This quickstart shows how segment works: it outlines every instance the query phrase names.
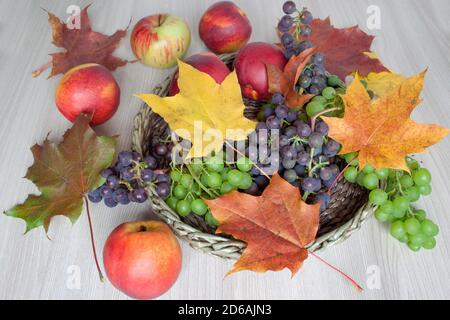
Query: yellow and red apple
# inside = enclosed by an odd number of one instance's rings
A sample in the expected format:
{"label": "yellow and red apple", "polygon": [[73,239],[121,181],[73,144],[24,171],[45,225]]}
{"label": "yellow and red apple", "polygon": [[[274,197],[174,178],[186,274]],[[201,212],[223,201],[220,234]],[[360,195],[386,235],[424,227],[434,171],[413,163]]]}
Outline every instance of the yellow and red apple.
{"label": "yellow and red apple", "polygon": [[59,110],[68,120],[73,121],[81,113],[87,113],[92,115],[91,125],[98,125],[103,123],[111,118],[117,110],[120,102],[120,89],[116,81],[109,70],[101,65],[93,63],[89,63],[74,67],[65,73],[57,87],[55,97],[56,104]]}
{"label": "yellow and red apple", "polygon": [[177,60],[183,57],[187,51],[190,44],[190,30],[187,24],[180,18],[174,15],[164,14],[158,14],[145,17],[138,21],[132,32],[130,41],[132,49],[136,57],[146,65],[157,68],[168,68],[172,67],[176,64]]}
{"label": "yellow and red apple", "polygon": [[209,7],[203,15],[199,24],[199,33],[200,37],[207,47],[216,54],[236,52],[247,43],[250,38],[252,31],[252,27],[248,18],[244,11],[232,2],[230,1],[220,1]]}
{"label": "yellow and red apple", "polygon": [[165,293],[176,281],[181,269],[182,256],[179,243],[167,224],[160,221],[125,222],[114,229],[107,239],[103,252],[103,261],[108,278],[115,287],[131,297],[138,299],[153,299]]}

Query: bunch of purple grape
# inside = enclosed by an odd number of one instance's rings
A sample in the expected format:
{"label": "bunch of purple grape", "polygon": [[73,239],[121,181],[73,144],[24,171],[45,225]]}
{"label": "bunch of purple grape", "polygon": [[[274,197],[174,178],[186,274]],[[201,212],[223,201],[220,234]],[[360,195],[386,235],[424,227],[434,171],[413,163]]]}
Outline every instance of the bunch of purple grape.
{"label": "bunch of purple grape", "polygon": [[[340,148],[340,144],[328,137],[328,126],[324,121],[316,119],[312,129],[312,122],[304,111],[293,111],[284,105],[284,97],[276,92],[272,97],[272,102],[263,106],[258,114],[257,132],[261,130],[267,130],[270,134],[270,130],[279,129],[279,134],[276,148],[272,148],[272,152],[279,152],[278,172],[285,180],[301,189],[303,195],[311,202],[321,202],[321,211],[325,210],[330,200],[330,196],[326,191],[330,188],[340,171],[335,158]],[[252,170],[255,181],[266,179],[254,177],[262,174],[256,170]],[[262,167],[266,164],[263,159],[258,159],[257,167]],[[268,142],[259,140],[260,145]]]}
{"label": "bunch of purple grape", "polygon": [[[148,197],[145,187],[152,183],[156,189],[157,194],[164,199],[170,194],[170,179],[168,175],[157,169],[158,167],[158,158],[150,155],[144,158],[137,152],[123,151],[118,154],[117,162],[113,166],[103,170],[100,175],[106,179],[105,183],[98,188],[88,193],[89,200],[95,203],[99,202],[103,200],[105,205],[112,208],[120,204],[126,205],[131,202],[142,203],[146,201]],[[164,150],[164,155],[160,152],[161,156],[165,156],[168,150]]]}

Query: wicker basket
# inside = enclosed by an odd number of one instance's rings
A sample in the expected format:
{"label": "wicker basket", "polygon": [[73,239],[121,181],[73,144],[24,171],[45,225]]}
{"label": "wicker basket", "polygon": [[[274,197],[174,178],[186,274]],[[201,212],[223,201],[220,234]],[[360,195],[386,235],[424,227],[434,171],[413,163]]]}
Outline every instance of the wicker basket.
{"label": "wicker basket", "polygon": [[[340,179],[332,192],[330,204],[326,210],[321,213],[320,220],[320,225],[317,238],[306,247],[309,251],[317,251],[344,240],[360,228],[362,224],[373,212],[373,207],[367,203],[367,192],[356,184],[349,183],[344,179]],[[149,196],[149,200],[155,213],[171,226],[177,236],[185,240],[194,248],[209,254],[228,259],[237,259],[245,248],[246,244],[241,241],[233,239],[224,235],[214,235],[214,229],[208,226],[200,216],[192,215],[182,218],[176,213],[158,196],[150,185],[147,189]],[[161,137],[165,137],[171,132],[165,121],[144,103],[134,120],[132,136],[132,149],[144,155],[148,154],[151,145]],[[153,89],[152,93],[162,96],[167,95],[171,77],[167,77],[164,81]],[[246,107],[245,115],[250,118],[256,107],[253,101],[245,101]],[[219,57],[226,63],[231,66],[234,59],[234,54],[227,54]]]}

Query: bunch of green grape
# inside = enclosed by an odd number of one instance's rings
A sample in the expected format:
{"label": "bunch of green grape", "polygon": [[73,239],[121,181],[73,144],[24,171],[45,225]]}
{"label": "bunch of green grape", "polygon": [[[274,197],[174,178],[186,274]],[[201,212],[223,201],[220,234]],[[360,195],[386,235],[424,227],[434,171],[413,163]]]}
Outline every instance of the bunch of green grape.
{"label": "bunch of green grape", "polygon": [[209,158],[204,161],[196,159],[190,164],[183,164],[179,166],[173,166],[170,173],[171,181],[171,192],[169,197],[165,200],[169,207],[183,217],[193,214],[204,217],[205,222],[209,225],[215,227],[219,225],[218,221],[213,216],[204,199],[213,199],[237,189],[247,192],[249,192],[253,189],[255,184],[249,172],[253,166],[251,161],[245,157],[240,157],[234,162],[226,162],[222,151],[220,153]]}
{"label": "bunch of green grape", "polygon": [[426,168],[421,167],[417,161],[409,157],[405,159],[411,172],[384,168],[376,169],[371,165],[367,165],[360,171],[358,171],[358,161],[356,152],[344,155],[345,160],[351,165],[344,171],[344,178],[351,183],[355,182],[366,189],[370,190],[369,197],[369,202],[376,206],[375,216],[377,220],[390,224],[390,234],[401,242],[406,244],[412,251],[417,251],[421,248],[428,249],[434,248],[436,244],[435,236],[439,233],[439,229],[437,225],[429,219],[426,218],[426,212],[423,210],[416,210],[411,204],[419,200],[421,195],[425,196],[430,194],[432,190],[431,185],[431,176],[429,172]]}

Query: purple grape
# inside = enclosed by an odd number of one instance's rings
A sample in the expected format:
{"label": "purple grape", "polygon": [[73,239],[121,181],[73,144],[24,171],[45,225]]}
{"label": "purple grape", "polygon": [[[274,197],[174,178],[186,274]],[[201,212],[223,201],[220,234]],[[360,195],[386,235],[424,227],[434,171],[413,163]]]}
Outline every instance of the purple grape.
{"label": "purple grape", "polygon": [[330,139],[326,144],[324,149],[323,152],[325,156],[331,157],[335,156],[338,152],[340,148],[340,144],[339,143],[335,141]]}
{"label": "purple grape", "polygon": [[272,102],[273,103],[277,105],[281,105],[284,101],[284,96],[280,93],[274,93],[272,96],[271,100]]}
{"label": "purple grape", "polygon": [[290,169],[294,168],[294,167],[296,164],[296,160],[294,159],[286,159],[282,160],[282,166],[286,169]]}
{"label": "purple grape", "polygon": [[315,53],[312,57],[312,63],[316,64],[317,65],[323,65],[323,64],[325,60],[325,56],[321,53]]}
{"label": "purple grape", "polygon": [[159,183],[156,188],[156,192],[160,198],[161,197],[163,199],[167,198],[170,194],[170,187],[168,183],[164,182],[163,183]]}
{"label": "purple grape", "polygon": [[253,195],[255,196],[260,194],[258,185],[254,182],[253,181],[251,185],[247,190],[246,188],[243,192],[248,194]]}
{"label": "purple grape", "polygon": [[309,164],[310,158],[310,154],[308,152],[304,151],[299,153],[298,153],[297,157],[297,161],[299,165],[305,166]]}
{"label": "purple grape", "polygon": [[122,188],[118,188],[118,189],[114,191],[114,195],[113,198],[116,202],[121,204],[124,205],[128,204],[130,201],[128,197],[128,192],[126,189]]}
{"label": "purple grape", "polygon": [[289,111],[286,119],[289,122],[294,122],[297,118],[297,112],[293,111]]}
{"label": "purple grape", "polygon": [[329,194],[325,192],[322,192],[315,195],[314,199],[315,203],[320,203],[320,212],[323,212],[328,206],[331,200],[331,198]]}
{"label": "purple grape", "polygon": [[136,152],[132,152],[132,156],[134,161],[139,162],[143,161],[142,160],[142,157],[140,153]]}
{"label": "purple grape", "polygon": [[320,190],[321,188],[321,180],[316,178],[308,177],[306,178],[304,178],[301,183],[301,187],[304,192],[316,192]]}
{"label": "purple grape", "polygon": [[109,176],[115,173],[111,168],[107,168],[107,169],[102,170],[100,174],[102,177],[106,179]]}
{"label": "purple grape", "polygon": [[101,193],[100,188],[98,188],[88,193],[88,198],[91,202],[96,203],[100,202],[103,198],[102,194]]}
{"label": "purple grape", "polygon": [[[291,48],[293,46],[294,40],[294,39],[291,33],[287,32],[286,32],[282,34],[281,38],[281,42],[285,49],[286,48]],[[278,104],[277,102],[276,104]]]}
{"label": "purple grape", "polygon": [[168,148],[166,144],[159,144],[154,147],[155,154],[159,156],[165,156],[168,152]]}
{"label": "purple grape", "polygon": [[321,75],[317,75],[315,74],[312,78],[311,83],[312,85],[321,86],[324,84],[326,85],[326,78]]}
{"label": "purple grape", "polygon": [[138,188],[132,191],[133,197],[137,203],[142,203],[146,201],[148,197],[148,196],[144,188]]}
{"label": "purple grape", "polygon": [[307,124],[301,121],[297,127],[297,132],[300,137],[305,138],[309,137],[311,134],[311,127]]}
{"label": "purple grape", "polygon": [[133,158],[133,153],[129,151],[121,151],[118,155],[118,163],[119,163],[124,167],[129,166],[132,164]]}
{"label": "purple grape", "polygon": [[297,136],[297,128],[293,126],[289,126],[285,128],[283,134],[289,138],[291,138],[295,136],[296,134]]}
{"label": "purple grape", "polygon": [[313,148],[318,148],[322,146],[323,142],[323,138],[322,134],[321,134],[317,132],[313,132],[309,137],[309,145]]}
{"label": "purple grape", "polygon": [[288,169],[283,173],[283,177],[286,181],[291,182],[293,182],[297,180],[297,173],[292,169]]}
{"label": "purple grape", "polygon": [[156,159],[155,158],[151,156],[147,156],[146,158],[145,156],[144,162],[146,163],[147,167],[153,170],[157,168],[158,164]]}
{"label": "purple grape", "polygon": [[302,36],[306,37],[310,36],[310,35],[312,31],[311,27],[309,25],[305,24],[301,27],[301,28],[300,32]]}
{"label": "purple grape", "polygon": [[122,170],[120,172],[120,176],[122,180],[128,181],[132,180],[135,176],[135,174],[132,168],[130,167],[124,167],[126,168],[122,168]]}
{"label": "purple grape", "polygon": [[287,48],[284,52],[285,58],[289,60],[292,56],[296,55],[296,50],[295,52],[294,48]]}
{"label": "purple grape", "polygon": [[266,119],[266,124],[269,129],[279,129],[281,127],[281,123],[279,119],[276,116],[272,115]]}
{"label": "purple grape", "polygon": [[314,95],[318,95],[321,91],[318,85],[311,85],[309,88],[309,93]]}
{"label": "purple grape", "polygon": [[147,168],[143,170],[142,169],[141,176],[142,181],[147,182],[149,182],[153,180],[154,174],[152,170],[148,168]]}
{"label": "purple grape", "polygon": [[301,41],[298,46],[297,51],[298,49],[298,53],[300,53],[307,49],[312,48],[313,46],[311,42],[309,41]]}
{"label": "purple grape", "polygon": [[306,76],[301,76],[300,81],[300,86],[305,89],[309,87],[311,84],[311,78]]}
{"label": "purple grape", "polygon": [[281,120],[286,118],[288,114],[288,108],[286,106],[280,105],[275,109],[275,113],[276,117],[280,119]]}
{"label": "purple grape", "polygon": [[317,122],[315,126],[315,132],[321,134],[323,136],[327,135],[329,130],[329,128],[327,124],[323,121],[319,121],[321,122]]}
{"label": "purple grape", "polygon": [[300,19],[303,24],[311,24],[313,20],[313,16],[312,15],[309,11],[305,10],[301,13]]}
{"label": "purple grape", "polygon": [[309,69],[304,69],[302,73],[302,77],[303,76],[311,78],[313,75],[313,74],[312,70],[308,68]]}
{"label": "purple grape", "polygon": [[304,151],[304,147],[303,144],[299,143],[295,143],[292,145],[294,149],[297,153]]}
{"label": "purple grape", "polygon": [[100,187],[100,192],[104,199],[105,198],[111,197],[113,196],[113,192],[114,192],[111,188],[106,185],[104,185]]}
{"label": "purple grape", "polygon": [[107,197],[109,198],[104,198],[104,203],[107,207],[112,208],[116,207],[119,204],[111,197]]}
{"label": "purple grape", "polygon": [[282,159],[287,159],[285,160],[293,159],[294,155],[295,155],[294,152],[293,148],[289,145],[285,145],[287,146],[282,147],[280,153]]}
{"label": "purple grape", "polygon": [[260,175],[254,178],[254,182],[258,185],[259,189],[263,190],[268,185],[270,181],[267,177],[263,175]]}
{"label": "purple grape", "polygon": [[120,178],[115,175],[111,175],[107,177],[106,183],[109,187],[113,189],[114,188],[118,187],[120,183]]}
{"label": "purple grape", "polygon": [[320,174],[319,174],[321,179],[324,180],[328,180],[332,177],[333,173],[331,169],[328,167],[322,167],[320,170]]}
{"label": "purple grape", "polygon": [[306,170],[306,167],[304,165],[296,164],[294,167],[294,169],[298,176],[300,176],[304,174]]}
{"label": "purple grape", "polygon": [[283,12],[287,14],[291,14],[295,12],[296,10],[296,6],[294,2],[292,1],[286,1],[283,5]]}
{"label": "purple grape", "polygon": [[331,164],[329,167],[330,169],[333,173],[333,175],[337,176],[340,172],[340,168],[335,164]]}
{"label": "purple grape", "polygon": [[170,183],[170,179],[169,175],[165,174],[157,174],[156,176],[156,180],[158,184],[161,183]]}
{"label": "purple grape", "polygon": [[292,16],[290,20],[286,18],[285,19],[283,18],[287,16],[283,16],[283,17],[279,22],[277,26],[278,31],[284,33],[284,32],[288,32],[292,24]]}
{"label": "purple grape", "polygon": [[290,138],[285,135],[281,135],[283,136],[280,136],[279,141],[279,147],[283,147],[289,144],[290,143],[289,139]]}

